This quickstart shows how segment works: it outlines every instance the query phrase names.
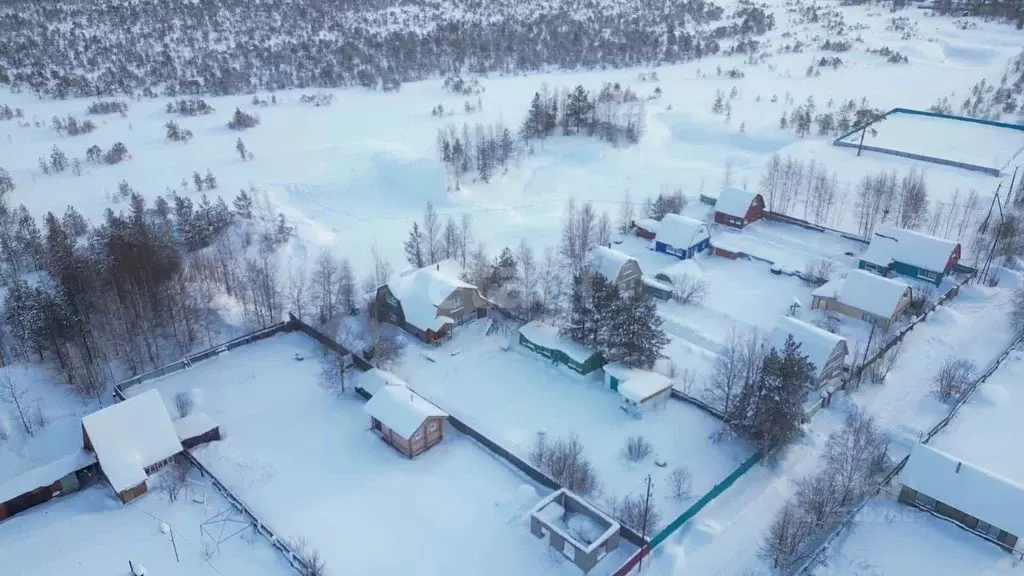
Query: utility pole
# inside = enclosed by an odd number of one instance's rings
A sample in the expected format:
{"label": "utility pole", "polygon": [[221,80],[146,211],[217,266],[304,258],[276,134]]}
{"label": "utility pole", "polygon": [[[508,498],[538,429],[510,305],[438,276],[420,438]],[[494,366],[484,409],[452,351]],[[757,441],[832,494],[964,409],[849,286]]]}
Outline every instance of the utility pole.
{"label": "utility pole", "polygon": [[1016,181],[1017,174],[1020,167],[1016,165],[1014,171],[1008,191],[1006,202],[1007,208],[1012,198],[1015,202],[1020,200],[1017,198],[1013,198],[1014,194],[1014,185]]}
{"label": "utility pole", "polygon": [[876,327],[875,323],[873,320],[870,334],[865,349],[860,370],[858,371],[857,384],[859,388],[861,382],[863,373],[865,366],[866,359],[870,350],[870,347]]}
{"label": "utility pole", "polygon": [[998,226],[987,258],[983,267],[981,277],[983,281],[987,275],[994,253],[997,244],[1000,239],[1001,234],[1003,230],[1003,225],[1002,227],[1004,217],[1001,204],[999,202],[999,193],[997,189],[995,199],[995,203],[999,210],[1000,222]]}
{"label": "utility pole", "polygon": [[646,539],[646,526],[648,518],[648,514],[652,487],[652,480],[649,474],[646,479],[646,484],[647,484],[642,524],[641,527],[641,550],[640,559],[638,563],[638,573],[642,571],[643,550],[644,542]]}
{"label": "utility pole", "polygon": [[859,157],[861,154],[864,139],[866,134],[866,130],[868,126],[866,123],[861,132],[860,143],[859,141],[857,156]]}

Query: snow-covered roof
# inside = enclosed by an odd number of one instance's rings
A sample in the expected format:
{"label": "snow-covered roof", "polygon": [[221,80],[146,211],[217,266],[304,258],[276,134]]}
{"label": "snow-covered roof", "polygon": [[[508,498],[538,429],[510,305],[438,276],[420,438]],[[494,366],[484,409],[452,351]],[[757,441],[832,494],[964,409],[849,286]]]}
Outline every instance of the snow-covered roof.
{"label": "snow-covered roof", "polygon": [[144,468],[166,459],[180,452],[182,447],[160,394],[156,389],[143,393],[85,416],[82,422],[103,471],[117,493],[136,486],[147,479]]}
{"label": "snow-covered roof", "polygon": [[576,362],[583,363],[597,352],[561,336],[557,327],[540,322],[535,321],[524,325],[520,329],[520,334],[538,346],[553,350],[560,350]]}
{"label": "snow-covered roof", "polygon": [[821,286],[812,291],[812,296],[836,299],[842,287],[845,279],[840,277],[836,277],[831,279]]}
{"label": "snow-covered roof", "polygon": [[838,344],[846,340],[842,337],[792,317],[783,317],[778,322],[772,332],[769,343],[781,353],[784,348],[788,336],[792,335],[795,342],[800,345],[800,353],[808,356],[810,362],[814,364],[815,373],[819,374]]}
{"label": "snow-covered roof", "polygon": [[924,444],[919,444],[914,447],[906,464],[899,475],[900,483],[1001,529],[1017,535],[1024,534],[1024,486],[985,470]]}
{"label": "snow-covered roof", "polygon": [[837,292],[837,299],[841,303],[881,317],[891,318],[895,312],[900,301],[909,287],[905,282],[880,276],[863,270],[851,270]]}
{"label": "snow-covered roof", "polygon": [[880,266],[887,266],[894,262],[905,263],[928,271],[943,272],[958,242],[896,227],[884,223],[876,228],[868,248],[861,256],[861,260]]}
{"label": "snow-covered roof", "polygon": [[417,394],[405,385],[387,385],[381,387],[364,406],[365,411],[396,433],[407,439],[430,417],[447,417],[447,413]]}
{"label": "snow-covered roof", "polygon": [[599,273],[608,280],[613,282],[617,279],[621,269],[631,261],[636,261],[630,256],[620,251],[604,246],[598,246],[592,250],[588,257],[588,265],[592,271]]}
{"label": "snow-covered roof", "polygon": [[173,422],[176,433],[179,440],[184,440],[200,436],[218,427],[218,424],[204,412],[195,412]]}
{"label": "snow-covered roof", "polygon": [[756,197],[756,193],[733,187],[727,187],[721,190],[715,205],[715,210],[730,216],[741,218],[745,217],[750,206]]}
{"label": "snow-covered roof", "polygon": [[390,385],[406,386],[406,382],[396,375],[390,372],[380,369],[374,368],[365,372],[359,373],[356,377],[355,385],[369,393],[371,396],[376,394],[383,386]]}
{"label": "snow-covered roof", "polygon": [[631,368],[621,363],[609,363],[604,368],[606,373],[619,380],[618,391],[623,397],[638,403],[672,387],[672,381],[664,375],[654,372]]}
{"label": "snow-covered roof", "polygon": [[692,259],[685,259],[677,262],[665,268],[656,274],[655,278],[661,280],[666,280],[674,285],[678,283],[684,276],[688,277],[694,280],[702,278],[703,273],[698,264]]}
{"label": "snow-covered roof", "polygon": [[665,215],[656,236],[655,241],[677,248],[689,248],[710,237],[709,228],[705,222],[685,216],[670,213]]}
{"label": "snow-covered roof", "polygon": [[95,454],[82,449],[77,452],[45,465],[30,470],[0,483],[0,503],[6,502],[41,487],[50,485],[67,475],[95,463],[96,459]]}
{"label": "snow-covered roof", "polygon": [[657,233],[660,227],[660,222],[652,218],[643,218],[635,221],[636,226],[642,228],[651,232]]}
{"label": "snow-covered roof", "polygon": [[423,330],[439,330],[444,324],[453,323],[451,318],[437,315],[437,309],[457,288],[476,288],[461,280],[462,269],[455,260],[448,259],[426,267],[407,271],[388,283],[388,287],[393,295],[400,301],[406,322]]}

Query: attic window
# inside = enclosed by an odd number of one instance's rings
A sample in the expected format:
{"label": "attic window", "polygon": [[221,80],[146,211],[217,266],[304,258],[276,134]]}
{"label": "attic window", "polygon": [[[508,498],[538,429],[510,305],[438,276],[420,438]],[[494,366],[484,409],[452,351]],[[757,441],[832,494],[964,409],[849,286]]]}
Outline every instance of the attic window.
{"label": "attic window", "polygon": [[962,466],[962,462],[958,462],[956,468],[955,473],[959,473],[959,470],[960,472]]}

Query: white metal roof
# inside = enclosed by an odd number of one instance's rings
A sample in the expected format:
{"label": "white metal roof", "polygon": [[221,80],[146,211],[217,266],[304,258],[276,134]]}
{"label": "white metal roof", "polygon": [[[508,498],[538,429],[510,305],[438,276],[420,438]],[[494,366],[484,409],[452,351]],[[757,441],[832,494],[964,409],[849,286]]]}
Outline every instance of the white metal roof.
{"label": "white metal roof", "polygon": [[520,329],[520,333],[533,343],[548,349],[560,350],[576,362],[584,363],[596,352],[567,338],[560,337],[558,327],[536,321],[524,325]]}
{"label": "white metal roof", "polygon": [[837,292],[837,299],[842,304],[853,307],[878,316],[891,318],[895,312],[901,299],[910,287],[904,282],[894,279],[887,278],[862,270],[851,270]]}
{"label": "white metal roof", "polygon": [[673,383],[669,378],[659,373],[638,369],[631,368],[621,363],[608,363],[604,368],[606,373],[619,380],[618,391],[624,397],[639,403],[648,398],[671,388]]}
{"label": "white metal roof", "polygon": [[782,317],[773,330],[769,341],[771,346],[776,348],[781,354],[788,336],[792,335],[795,342],[800,345],[800,353],[808,356],[810,362],[814,364],[815,374],[819,374],[829,358],[838,345],[846,346],[846,340],[842,337],[792,317]]}
{"label": "white metal roof", "polygon": [[41,487],[50,485],[67,475],[90,465],[96,462],[95,454],[82,449],[74,453],[58,460],[30,470],[0,483],[0,503],[6,502]]}
{"label": "white metal roof", "polygon": [[604,246],[598,246],[592,250],[588,257],[587,263],[591,270],[601,274],[608,281],[613,282],[617,279],[621,269],[631,261],[636,261],[630,256],[620,251]]}
{"label": "white metal roof", "polygon": [[727,187],[721,190],[715,205],[716,212],[721,212],[727,215],[740,218],[745,218],[749,207],[756,197],[756,193],[733,187]]}
{"label": "white metal roof", "polygon": [[881,266],[887,266],[894,261],[911,265],[928,271],[943,272],[958,242],[892,226],[888,224],[883,224],[876,227],[868,249],[861,256],[862,260]]}
{"label": "white metal roof", "polygon": [[420,269],[409,270],[387,284],[393,295],[400,301],[406,322],[422,330],[437,330],[445,324],[454,322],[451,318],[438,315],[437,308],[458,288],[476,288],[461,280],[461,267],[453,260],[448,259]]}
{"label": "white metal roof", "polygon": [[704,240],[710,238],[709,226],[704,222],[685,216],[670,213],[665,215],[660,224],[655,240],[672,247],[685,249],[695,245]]}
{"label": "white metal roof", "polygon": [[1001,529],[1018,536],[1024,535],[1024,486],[985,470],[924,444],[919,444],[914,447],[907,462],[899,476],[900,483]]}
{"label": "white metal roof", "polygon": [[406,382],[398,376],[390,372],[376,368],[364,372],[358,373],[356,377],[356,386],[368,392],[371,396],[376,394],[383,386],[390,385],[398,385],[405,386]]}
{"label": "white metal roof", "polygon": [[85,416],[82,423],[91,442],[101,467],[114,489],[118,492],[137,486],[147,478],[144,468],[166,459],[180,452],[182,447],[161,396],[155,389],[143,393]]}
{"label": "white metal roof", "polygon": [[387,385],[380,388],[364,406],[365,411],[389,428],[404,438],[409,439],[425,420],[432,417],[448,417],[445,412],[404,385]]}
{"label": "white metal roof", "polygon": [[218,424],[204,412],[194,412],[194,413],[174,421],[173,424],[179,440],[183,440],[196,437],[206,433],[218,427]]}

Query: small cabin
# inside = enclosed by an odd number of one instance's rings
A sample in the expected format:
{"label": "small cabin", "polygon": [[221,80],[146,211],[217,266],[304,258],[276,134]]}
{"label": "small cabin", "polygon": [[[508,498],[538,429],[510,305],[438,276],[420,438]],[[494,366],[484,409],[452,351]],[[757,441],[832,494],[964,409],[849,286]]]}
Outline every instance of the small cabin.
{"label": "small cabin", "polygon": [[448,414],[406,386],[393,384],[381,386],[363,408],[370,416],[370,427],[384,442],[411,459],[428,450],[442,441],[443,437],[444,424]]}
{"label": "small cabin", "polygon": [[869,247],[860,257],[858,268],[885,276],[896,274],[911,278],[920,279],[938,286],[947,275],[953,271],[961,257],[961,246],[958,242],[892,226],[884,223],[874,230]]}
{"label": "small cabin", "polygon": [[681,259],[688,259],[709,249],[711,244],[709,227],[705,222],[676,214],[666,214],[655,238],[655,251],[669,254]]}
{"label": "small cabin", "polygon": [[721,191],[715,205],[715,222],[724,225],[740,229],[751,223],[761,219],[764,215],[765,205],[763,197],[759,194],[737,188],[727,187]]}
{"label": "small cabin", "polygon": [[598,246],[591,251],[587,261],[588,267],[593,273],[600,274],[610,283],[617,286],[621,295],[638,295],[642,290],[642,271],[636,259],[620,251],[604,246]]}
{"label": "small cabin", "polygon": [[660,222],[652,218],[643,218],[633,222],[633,231],[636,236],[649,240],[653,240],[655,238],[660,226]]}
{"label": "small cabin", "polygon": [[902,281],[881,276],[862,270],[853,270],[844,278],[833,279],[812,292],[812,309],[822,309],[832,311],[873,324],[886,332],[904,314],[912,300],[912,289],[908,284]]}
{"label": "small cabin", "polygon": [[97,462],[94,454],[83,449],[75,453],[45,465],[32,469],[0,483],[0,521],[48,501],[58,496],[78,491],[91,475]]}
{"label": "small cabin", "polygon": [[206,443],[221,440],[219,425],[204,412],[195,412],[173,422],[176,433],[183,448],[187,450]]}
{"label": "small cabin", "polygon": [[620,407],[627,413],[641,418],[646,411],[660,409],[671,398],[672,382],[668,377],[661,374],[649,371],[631,368],[621,363],[609,363],[604,366],[605,380],[605,386],[611,390],[618,392],[621,398]]}
{"label": "small cabin", "polygon": [[800,346],[799,353],[807,356],[813,367],[811,379],[807,384],[813,387],[818,388],[829,380],[841,375],[844,363],[848,353],[847,339],[792,317],[782,317],[772,331],[769,341],[770,345],[781,353],[789,336],[793,337],[794,342]]}

